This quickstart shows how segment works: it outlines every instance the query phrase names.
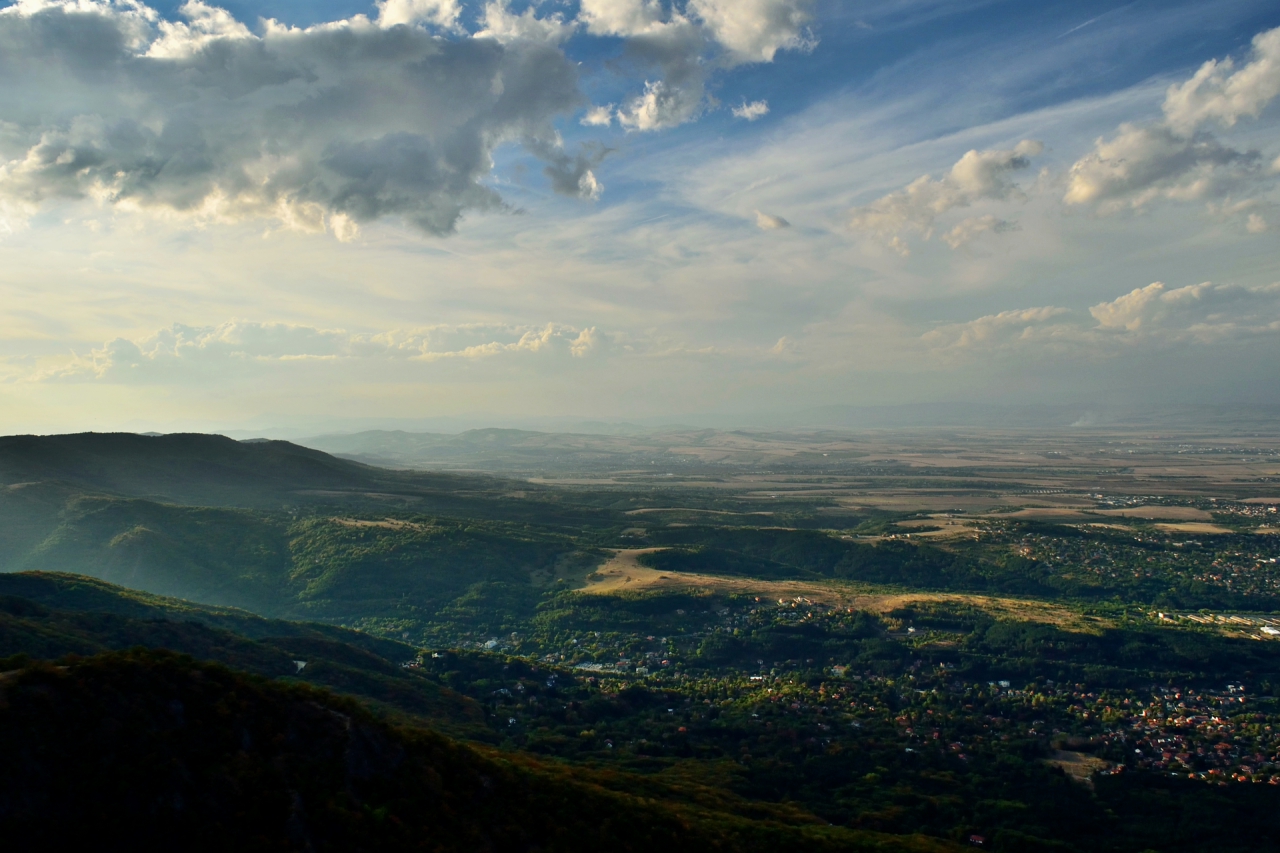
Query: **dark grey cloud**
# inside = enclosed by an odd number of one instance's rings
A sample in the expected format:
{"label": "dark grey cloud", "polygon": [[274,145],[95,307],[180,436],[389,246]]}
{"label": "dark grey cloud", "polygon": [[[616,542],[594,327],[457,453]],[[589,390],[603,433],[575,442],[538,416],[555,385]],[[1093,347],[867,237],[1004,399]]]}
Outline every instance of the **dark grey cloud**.
{"label": "dark grey cloud", "polygon": [[527,148],[546,163],[543,171],[556,192],[566,195],[595,199],[604,188],[596,178],[593,171],[612,150],[598,143],[584,144],[576,154],[570,154],[557,145],[549,144],[543,140],[526,140],[525,144]]}
{"label": "dark grey cloud", "polygon": [[166,22],[145,6],[121,2],[52,3],[26,0],[0,14],[0,196],[32,206],[55,199],[95,198],[105,203],[192,213],[217,218],[276,216],[297,227],[345,229],[386,216],[399,216],[431,234],[449,234],[465,212],[502,207],[501,197],[482,182],[492,169],[492,151],[502,143],[521,143],[547,162],[555,191],[591,198],[599,189],[590,170],[599,156],[564,153],[552,122],[585,104],[575,67],[552,42],[439,37],[414,25],[380,26],[361,17],[300,31],[268,22],[257,35],[219,9],[193,1],[183,8],[186,21]]}

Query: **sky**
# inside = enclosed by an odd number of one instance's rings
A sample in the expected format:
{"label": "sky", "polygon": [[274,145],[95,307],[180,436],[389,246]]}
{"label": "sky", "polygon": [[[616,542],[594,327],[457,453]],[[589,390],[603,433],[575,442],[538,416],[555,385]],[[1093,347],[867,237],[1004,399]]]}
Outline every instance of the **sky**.
{"label": "sky", "polygon": [[1029,3],[969,0],[427,0],[255,1],[19,0],[0,6],[0,432],[347,427],[454,422],[505,424],[540,419],[757,421],[820,408],[920,405],[1280,406],[1280,7],[1271,0]]}

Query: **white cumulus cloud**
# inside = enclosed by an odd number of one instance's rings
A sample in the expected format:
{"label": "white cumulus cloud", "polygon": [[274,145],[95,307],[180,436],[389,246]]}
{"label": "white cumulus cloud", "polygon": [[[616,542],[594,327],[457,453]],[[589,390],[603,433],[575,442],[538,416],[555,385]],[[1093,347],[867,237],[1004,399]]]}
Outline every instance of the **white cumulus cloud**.
{"label": "white cumulus cloud", "polygon": [[925,334],[922,339],[931,346],[944,349],[960,349],[981,347],[990,348],[1046,340],[1064,331],[1055,323],[1070,312],[1066,309],[1052,306],[1030,308],[1009,310],[981,317],[971,321],[942,326]]}
{"label": "white cumulus cloud", "polygon": [[1171,289],[1161,282],[1156,282],[1109,301],[1092,306],[1089,310],[1101,330],[1139,335],[1156,335],[1166,340],[1177,339],[1219,340],[1232,337],[1280,332],[1280,284],[1261,287],[1246,287],[1241,285],[1204,283]]}
{"label": "white cumulus cloud", "polygon": [[579,122],[584,126],[590,126],[607,127],[612,124],[614,115],[614,104],[592,106],[586,112]]}
{"label": "white cumulus cloud", "polygon": [[767,101],[761,100],[750,102],[745,101],[739,106],[732,108],[732,113],[735,117],[744,119],[748,121],[753,121],[766,115],[769,113],[769,106]]}
{"label": "white cumulus cloud", "polygon": [[984,233],[1001,233],[1016,229],[1016,225],[997,217],[993,214],[986,214],[978,217],[970,217],[961,221],[942,236],[943,241],[947,243],[952,249],[956,249],[970,242]]}
{"label": "white cumulus cloud", "polygon": [[771,62],[780,49],[809,50],[817,43],[804,27],[810,21],[812,2],[808,0],[689,0],[689,11],[701,20],[713,39],[723,46],[732,62]]}
{"label": "white cumulus cloud", "polygon": [[965,322],[942,325],[924,334],[922,340],[933,349],[942,351],[1018,349],[1028,353],[1051,351],[1085,357],[1108,357],[1128,353],[1139,347],[1154,352],[1190,345],[1244,345],[1280,336],[1280,283],[1264,286],[1203,283],[1175,288],[1156,282],[1089,307],[1088,313],[1050,306],[1004,311]]}
{"label": "white cumulus cloud", "polygon": [[523,40],[558,43],[569,37],[577,27],[576,22],[566,23],[561,13],[554,13],[545,17],[538,17],[535,8],[531,6],[519,14],[513,14],[509,9],[506,0],[493,0],[484,7],[483,19],[484,28],[475,34],[475,38],[492,38],[504,44]]}
{"label": "white cumulus cloud", "polygon": [[[590,34],[625,38],[625,59],[659,72],[645,82],[643,90],[623,101],[612,115],[628,131],[659,131],[699,118],[711,102],[706,91],[708,74],[714,69],[753,63],[771,63],[780,49],[809,50],[816,43],[804,27],[811,18],[811,0],[690,0],[683,10],[677,5],[666,6],[659,0],[581,0],[578,20]],[[734,109],[734,115],[752,120],[766,114],[767,104],[761,101]]]}
{"label": "white cumulus cloud", "polygon": [[776,230],[790,227],[791,223],[787,220],[779,216],[767,214],[757,210],[755,213],[757,227],[762,230]]}
{"label": "white cumulus cloud", "polygon": [[1183,135],[1190,135],[1211,119],[1229,128],[1244,116],[1256,118],[1267,105],[1280,94],[1280,27],[1256,35],[1252,41],[1252,56],[1249,62],[1236,71],[1233,59],[1209,60],[1186,82],[1169,87],[1163,107],[1167,123],[1173,131]]}
{"label": "white cumulus cloud", "polygon": [[424,23],[447,29],[454,27],[461,12],[460,6],[456,0],[380,0],[377,4],[378,11],[377,24],[382,27],[389,27]]}
{"label": "white cumulus cloud", "polygon": [[245,25],[238,21],[226,10],[208,5],[198,0],[188,0],[180,9],[180,13],[186,18],[186,22],[161,20],[157,22],[161,36],[152,43],[147,51],[147,56],[159,58],[179,58],[192,55],[211,43],[223,39],[250,39],[254,36]]}
{"label": "white cumulus cloud", "polygon": [[588,32],[597,35],[628,37],[659,32],[665,27],[667,17],[660,0],[581,0],[579,18],[586,25]]}
{"label": "white cumulus cloud", "polygon": [[1124,124],[1114,138],[1098,140],[1092,153],[1076,162],[1070,170],[1064,202],[1071,205],[1093,204],[1104,214],[1127,208],[1140,208],[1158,199],[1189,201],[1217,197],[1239,189],[1258,171],[1259,155],[1255,152],[1242,152],[1226,146],[1210,136],[1182,137],[1164,125],[1142,126]]}
{"label": "white cumulus cloud", "polygon": [[694,85],[673,86],[662,80],[647,82],[643,93],[637,96],[619,108],[617,117],[621,125],[628,130],[639,131],[655,131],[671,128],[690,121],[698,116],[704,108],[704,94],[703,83],[699,78]]}
{"label": "white cumulus cloud", "polygon": [[[967,207],[981,200],[996,200],[1024,197],[1012,178],[1012,173],[1029,168],[1031,158],[1043,152],[1043,143],[1023,139],[1013,149],[969,151],[955,163],[949,173],[939,180],[923,175],[900,191],[892,193],[853,211],[849,224],[854,230],[873,233],[901,254],[909,253],[904,234],[910,231],[923,232],[926,239],[930,237],[937,217],[953,209]],[[989,223],[984,220],[975,220],[948,235],[957,241],[951,245],[957,246],[984,230],[1000,230],[993,216]]]}
{"label": "white cumulus cloud", "polygon": [[1090,205],[1103,215],[1126,209],[1139,209],[1157,200],[1190,201],[1221,197],[1254,185],[1266,172],[1262,155],[1256,151],[1240,151],[1221,142],[1204,127],[1211,121],[1229,129],[1243,117],[1256,117],[1280,92],[1280,27],[1254,36],[1250,61],[1237,71],[1232,60],[1209,60],[1186,82],[1169,86],[1163,106],[1164,120],[1146,125],[1123,123],[1112,138],[1098,138],[1092,152],[1077,161],[1070,170],[1064,201],[1070,205]]}

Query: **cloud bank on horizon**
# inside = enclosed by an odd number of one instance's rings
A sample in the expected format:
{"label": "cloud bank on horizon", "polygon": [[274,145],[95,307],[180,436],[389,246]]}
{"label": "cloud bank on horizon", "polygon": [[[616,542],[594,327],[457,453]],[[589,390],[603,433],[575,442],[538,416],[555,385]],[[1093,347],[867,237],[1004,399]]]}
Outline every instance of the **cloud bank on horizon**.
{"label": "cloud bank on horizon", "polygon": [[[538,410],[621,417],[841,402],[872,404],[979,397],[995,400],[1125,397],[1280,401],[1280,388],[1261,365],[1280,354],[1280,13],[1253,0],[1152,11],[1108,2],[1001,11],[961,0],[839,4],[828,0],[379,0],[365,10],[322,2],[303,20],[285,3],[147,5],[137,0],[18,0],[0,8],[0,394],[14,426],[70,423],[93,407],[177,423],[213,423],[230,399],[265,417],[293,397],[307,416],[326,417],[359,396],[384,416]],[[1015,37],[996,34],[991,15],[1002,15]],[[663,388],[640,399],[619,387]]]}

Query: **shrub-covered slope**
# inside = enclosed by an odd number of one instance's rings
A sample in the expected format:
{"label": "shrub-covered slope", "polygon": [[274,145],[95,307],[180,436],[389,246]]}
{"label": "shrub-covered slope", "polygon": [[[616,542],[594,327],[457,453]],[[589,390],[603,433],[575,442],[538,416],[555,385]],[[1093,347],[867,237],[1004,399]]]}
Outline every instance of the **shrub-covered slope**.
{"label": "shrub-covered slope", "polygon": [[96,849],[546,851],[732,851],[945,850],[944,842],[858,833],[819,826],[788,826],[658,803],[599,787],[589,775],[481,754],[435,733],[383,725],[356,705],[305,686],[274,684],[166,652],[136,652],[104,655],[58,667],[35,665],[0,675],[0,825],[8,849],[42,849],[80,843]]}
{"label": "shrub-covered slope", "polygon": [[[0,570],[74,572],[153,593],[287,617],[355,619],[388,616],[405,604],[433,612],[481,581],[524,585],[534,596],[535,576],[550,577],[558,560],[579,550],[572,538],[553,530],[510,522],[416,516],[405,522],[352,519],[340,509],[298,518],[289,513],[217,507],[193,507],[127,498],[73,495],[61,506],[28,513],[29,535],[0,536]],[[24,523],[22,515],[5,512],[4,489],[0,489],[0,528]]]}

